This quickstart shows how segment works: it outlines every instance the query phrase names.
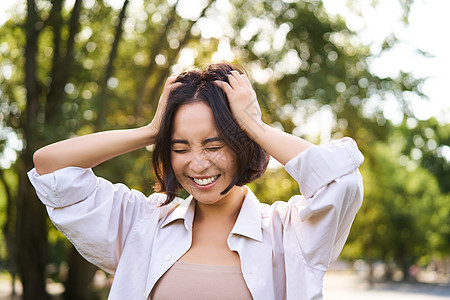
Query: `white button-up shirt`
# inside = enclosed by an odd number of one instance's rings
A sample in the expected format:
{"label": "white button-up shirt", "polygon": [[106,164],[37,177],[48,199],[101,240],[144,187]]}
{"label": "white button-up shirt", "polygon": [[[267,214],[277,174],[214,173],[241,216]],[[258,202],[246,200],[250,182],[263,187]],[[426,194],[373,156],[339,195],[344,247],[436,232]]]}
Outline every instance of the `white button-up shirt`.
{"label": "white button-up shirt", "polygon": [[[249,189],[236,222],[227,240],[229,248],[239,254],[243,276],[254,299],[322,299],[322,287],[323,277],[330,263],[337,258],[344,245],[354,218],[362,202],[363,194],[362,179],[358,170],[363,158],[354,141],[349,137],[320,146],[313,146],[288,162],[285,167],[289,174],[298,181],[302,195],[293,196],[286,202],[276,202],[271,205],[261,204]],[[192,230],[196,201],[189,197],[185,199],[176,198],[171,204],[160,206],[165,200],[165,194],[155,193],[147,197],[138,191],[131,190],[122,184],[113,184],[106,180],[95,176],[91,169],[70,167],[40,176],[34,169],[29,172],[29,177],[55,226],[69,239],[86,259],[115,276],[108,299],[147,299],[153,287],[160,277],[190,248],[192,240]]]}

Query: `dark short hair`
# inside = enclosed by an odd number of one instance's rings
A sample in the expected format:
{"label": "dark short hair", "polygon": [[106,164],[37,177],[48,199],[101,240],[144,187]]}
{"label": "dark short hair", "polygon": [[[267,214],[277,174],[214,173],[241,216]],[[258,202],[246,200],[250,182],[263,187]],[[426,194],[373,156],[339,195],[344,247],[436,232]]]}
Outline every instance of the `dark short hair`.
{"label": "dark short hair", "polygon": [[153,155],[153,167],[157,180],[154,187],[156,191],[166,193],[167,197],[165,204],[169,203],[176,197],[177,193],[182,187],[176,178],[171,163],[171,154],[173,126],[175,114],[182,105],[197,102],[204,102],[211,108],[217,132],[226,145],[230,147],[237,157],[237,172],[231,183],[221,194],[225,194],[235,185],[242,186],[262,176],[267,168],[269,157],[265,150],[252,140],[248,136],[239,126],[231,113],[227,97],[224,91],[214,83],[215,79],[228,82],[227,76],[233,69],[243,73],[243,68],[226,63],[212,63],[201,69],[190,69],[180,74],[175,82],[183,83],[170,93],[159,133],[156,139]]}

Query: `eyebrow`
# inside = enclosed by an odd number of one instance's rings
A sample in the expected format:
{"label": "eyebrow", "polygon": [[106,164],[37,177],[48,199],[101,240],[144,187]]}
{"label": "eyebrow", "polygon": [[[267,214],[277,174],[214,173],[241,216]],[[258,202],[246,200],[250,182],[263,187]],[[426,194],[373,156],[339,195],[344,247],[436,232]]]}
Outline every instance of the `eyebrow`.
{"label": "eyebrow", "polygon": [[211,138],[205,139],[202,143],[202,145],[204,145],[211,142],[218,141],[223,141],[222,138],[218,137],[213,137],[215,138]]}
{"label": "eyebrow", "polygon": [[[208,138],[203,141],[202,140],[202,145],[208,144],[208,143],[216,141],[223,141],[223,139],[219,137],[214,137],[212,138]],[[184,144],[188,145],[189,144],[187,140],[177,139],[175,139],[171,141],[171,143],[172,145],[178,143]]]}
{"label": "eyebrow", "polygon": [[189,143],[185,140],[175,139],[176,140],[172,140],[171,143],[172,145],[178,143],[184,144],[188,144]]}

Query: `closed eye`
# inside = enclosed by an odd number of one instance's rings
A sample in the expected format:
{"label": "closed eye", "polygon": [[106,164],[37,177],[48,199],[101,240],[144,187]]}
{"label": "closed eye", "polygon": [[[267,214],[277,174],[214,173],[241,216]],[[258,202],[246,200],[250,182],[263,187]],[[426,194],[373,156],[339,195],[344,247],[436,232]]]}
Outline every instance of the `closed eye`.
{"label": "closed eye", "polygon": [[224,146],[217,146],[215,147],[207,147],[206,150],[212,152],[214,152],[219,150]]}
{"label": "closed eye", "polygon": [[173,149],[173,152],[180,154],[186,153],[189,151],[186,149]]}

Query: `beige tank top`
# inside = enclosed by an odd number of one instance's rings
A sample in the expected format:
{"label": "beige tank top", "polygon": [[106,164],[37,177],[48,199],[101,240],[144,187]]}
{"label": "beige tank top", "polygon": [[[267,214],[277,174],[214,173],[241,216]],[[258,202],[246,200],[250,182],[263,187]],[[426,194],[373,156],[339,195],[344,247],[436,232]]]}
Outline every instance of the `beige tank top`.
{"label": "beige tank top", "polygon": [[204,299],[252,299],[251,294],[246,285],[241,271],[239,266],[219,266],[176,262],[158,281],[154,287],[150,295],[150,299],[154,300],[171,299],[195,300]]}

